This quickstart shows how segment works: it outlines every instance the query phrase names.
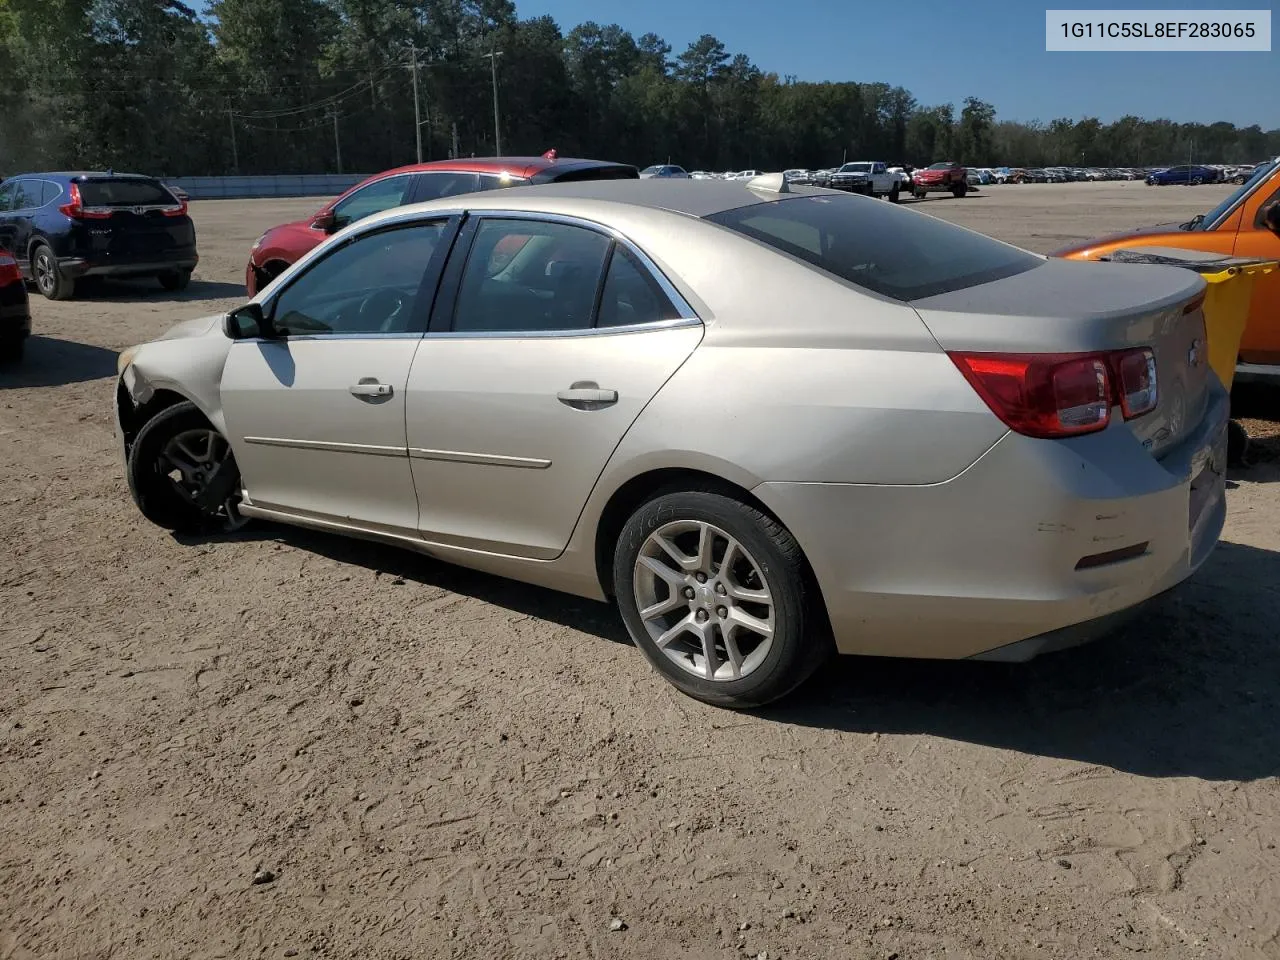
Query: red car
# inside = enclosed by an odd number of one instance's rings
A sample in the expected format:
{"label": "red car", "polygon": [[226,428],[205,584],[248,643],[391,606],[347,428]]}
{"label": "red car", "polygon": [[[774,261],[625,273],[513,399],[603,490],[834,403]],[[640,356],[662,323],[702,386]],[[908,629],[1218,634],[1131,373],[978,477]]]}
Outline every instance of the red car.
{"label": "red car", "polygon": [[556,157],[555,151],[549,151],[541,157],[469,158],[410,165],[389,170],[364,180],[305,220],[288,223],[271,228],[253,245],[246,270],[246,288],[251,297],[329,235],[358,220],[393,207],[455,195],[510,186],[601,179],[638,179],[639,173],[635,166],[603,161]]}
{"label": "red car", "polygon": [[7,250],[0,248],[0,363],[15,362],[21,359],[26,340],[31,331],[31,320],[27,290],[17,262]]}
{"label": "red car", "polygon": [[965,196],[968,189],[966,168],[960,164],[953,161],[946,161],[933,164],[927,168],[915,170],[912,175],[912,193],[917,199],[921,199],[931,192],[949,192],[958,198]]}

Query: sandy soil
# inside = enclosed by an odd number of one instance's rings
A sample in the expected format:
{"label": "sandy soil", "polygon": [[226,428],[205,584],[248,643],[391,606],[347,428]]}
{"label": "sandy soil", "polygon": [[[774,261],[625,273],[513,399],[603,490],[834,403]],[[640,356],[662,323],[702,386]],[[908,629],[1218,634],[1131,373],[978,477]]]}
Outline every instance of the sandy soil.
{"label": "sandy soil", "polygon": [[[319,206],[306,201],[195,203],[203,259],[196,284],[179,298],[141,284],[65,305],[33,300],[36,333],[25,365],[0,379],[0,958],[428,957],[771,958],[1280,957],[1280,644],[1280,446],[1267,397],[1255,403],[1258,462],[1233,476],[1226,541],[1186,590],[1115,640],[1019,666],[840,660],[786,704],[749,716],[687,701],[649,671],[609,608],[454,569],[396,551],[278,527],[207,542],[179,541],[142,522],[128,499],[110,427],[115,352],[180,320],[237,303],[246,249],[262,228]],[[964,200],[928,199],[921,208],[1039,250],[1126,225],[1186,217],[1215,203],[1224,190],[1073,184],[991,188]]]}

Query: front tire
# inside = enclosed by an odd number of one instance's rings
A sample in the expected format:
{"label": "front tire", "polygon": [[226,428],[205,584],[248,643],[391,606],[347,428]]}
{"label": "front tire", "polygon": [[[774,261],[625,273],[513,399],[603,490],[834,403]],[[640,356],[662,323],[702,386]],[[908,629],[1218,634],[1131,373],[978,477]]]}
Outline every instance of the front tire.
{"label": "front tire", "polygon": [[969,187],[964,183],[959,184],[953,185],[952,190],[953,197],[958,199],[966,196]]}
{"label": "front tire", "polygon": [[832,650],[819,597],[797,541],[778,521],[749,504],[710,490],[691,490],[662,494],[638,508],[623,528],[614,552],[613,581],[620,611],[631,637],[654,668],[683,693],[712,705],[741,709],[761,706],[786,695],[810,676]]}
{"label": "front tire", "polygon": [[46,243],[39,243],[33,249],[31,255],[32,276],[40,293],[48,299],[53,301],[68,300],[74,296],[76,284],[75,280],[64,276],[59,268],[57,259],[52,250]]}
{"label": "front tire", "polygon": [[[244,525],[246,521],[236,509],[239,499],[239,475],[229,445],[192,402],[181,402],[162,411],[145,424],[136,437],[129,454],[126,472],[130,494],[143,516],[158,526],[178,533],[197,534],[217,531],[230,532]],[[211,509],[197,502],[211,482],[220,477],[231,479],[230,493]]]}
{"label": "front tire", "polygon": [[900,202],[900,189],[899,185],[895,183],[891,188],[888,195],[889,201],[896,204]]}
{"label": "front tire", "polygon": [[157,279],[164,290],[172,292],[185,290],[189,286],[193,272],[189,270],[166,271],[157,275]]}

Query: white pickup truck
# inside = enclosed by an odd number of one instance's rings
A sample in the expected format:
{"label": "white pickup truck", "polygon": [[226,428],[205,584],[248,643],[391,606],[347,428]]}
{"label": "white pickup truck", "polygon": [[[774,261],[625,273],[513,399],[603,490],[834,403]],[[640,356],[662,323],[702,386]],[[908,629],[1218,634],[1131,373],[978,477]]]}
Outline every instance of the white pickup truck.
{"label": "white pickup truck", "polygon": [[901,180],[896,174],[889,172],[887,165],[883,162],[874,161],[870,162],[858,161],[846,163],[832,174],[828,184],[829,188],[865,194],[871,196],[886,197],[893,202],[898,202],[901,185]]}

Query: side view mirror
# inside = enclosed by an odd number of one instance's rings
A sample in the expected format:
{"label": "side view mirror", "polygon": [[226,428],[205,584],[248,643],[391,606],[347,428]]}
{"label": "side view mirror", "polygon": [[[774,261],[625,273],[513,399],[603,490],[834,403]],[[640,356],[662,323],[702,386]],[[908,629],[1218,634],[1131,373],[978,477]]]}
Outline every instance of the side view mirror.
{"label": "side view mirror", "polygon": [[311,225],[313,228],[322,230],[327,233],[334,233],[339,227],[337,219],[332,212],[326,212],[318,215],[314,218]]}
{"label": "side view mirror", "polygon": [[1263,219],[1264,225],[1275,234],[1280,235],[1280,201],[1271,204],[1269,208],[1264,212]]}
{"label": "side view mirror", "polygon": [[223,320],[223,330],[227,337],[233,341],[258,338],[275,339],[277,334],[272,324],[259,303],[251,302],[228,313]]}

